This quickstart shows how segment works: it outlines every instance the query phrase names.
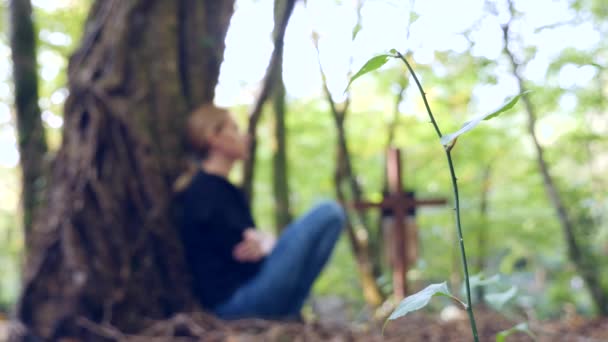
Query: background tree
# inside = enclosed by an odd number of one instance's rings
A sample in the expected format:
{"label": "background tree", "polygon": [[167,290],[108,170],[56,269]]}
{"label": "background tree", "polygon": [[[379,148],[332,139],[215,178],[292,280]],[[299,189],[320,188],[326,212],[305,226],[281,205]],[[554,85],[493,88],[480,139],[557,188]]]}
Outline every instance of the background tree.
{"label": "background tree", "polygon": [[165,317],[177,311],[192,309],[195,302],[191,296],[177,233],[170,220],[169,209],[173,181],[181,171],[187,153],[182,133],[184,120],[190,110],[213,99],[224,48],[224,40],[233,9],[233,1],[104,1],[93,3],[80,46],[70,60],[68,79],[70,95],[65,106],[63,140],[52,171],[48,205],[41,220],[35,222],[31,257],[28,261],[22,293],[17,312],[18,318],[36,334],[46,339],[65,334],[87,335],[76,323],[79,317],[114,325],[125,332],[140,329],[146,320]]}
{"label": "background tree", "polygon": [[44,158],[47,151],[47,147],[40,109],[38,105],[38,77],[36,45],[36,31],[33,24],[31,0],[11,0],[9,9],[11,28],[10,33],[13,67],[15,106],[22,176],[22,191],[23,225],[25,233],[25,245],[29,246],[32,222],[37,209],[41,205],[45,186]]}
{"label": "background tree", "polygon": [[[575,222],[565,203],[545,156],[546,152],[539,140],[536,130],[538,115],[529,95],[524,95],[522,99],[527,117],[528,133],[532,140],[535,151],[538,166],[548,198],[555,210],[567,248],[569,257],[576,266],[578,271],[583,278],[593,300],[597,310],[602,315],[608,315],[608,286],[604,286],[604,279],[602,269],[602,264],[592,248],[585,248],[585,240],[591,238],[586,232],[593,228],[594,222],[590,220]],[[510,30],[511,21],[503,27],[504,52],[512,66],[512,72],[518,83],[519,90],[523,92],[529,90],[521,73],[521,62],[517,60],[511,47]],[[510,14],[513,18],[516,14],[512,0],[508,1]]]}
{"label": "background tree", "polygon": [[[286,116],[287,112],[286,99],[286,91],[283,79],[283,49],[279,49],[276,63],[276,68],[274,70],[271,100],[274,114],[274,126],[275,148],[273,155],[273,188],[275,203],[275,227],[280,232],[292,219],[290,200],[290,192],[288,180],[287,147]],[[282,18],[289,18],[293,12],[295,4],[295,0],[275,0],[274,5],[274,14],[275,26],[273,32],[274,39],[276,40],[281,32],[279,25],[281,24]]]}
{"label": "background tree", "polygon": [[[353,165],[352,158],[347,137],[345,122],[350,109],[351,97],[350,93],[347,89],[345,98],[340,104],[335,101],[328,85],[328,81],[320,57],[319,41],[320,37],[317,32],[313,32],[313,43],[317,53],[317,59],[322,80],[323,95],[327,101],[336,132],[335,154],[336,158],[334,173],[334,184],[336,196],[340,202],[347,206],[352,202],[359,202],[363,200],[363,191],[357,179],[357,175]],[[372,236],[365,212],[356,210],[353,215],[347,215],[346,230],[352,251],[357,263],[364,298],[368,304],[374,307],[380,306],[384,300],[384,296],[376,280],[373,256],[370,249],[369,237]],[[357,21],[354,27],[352,36],[354,40],[361,28],[361,10],[363,5],[362,1],[356,1]]]}
{"label": "background tree", "polygon": [[257,129],[266,103],[269,99],[273,98],[273,107],[278,116],[275,128],[276,147],[273,164],[273,171],[280,179],[273,179],[273,189],[275,189],[275,206],[277,210],[274,223],[279,227],[278,223],[283,221],[290,216],[289,209],[288,189],[286,176],[287,168],[285,144],[285,125],[284,120],[285,102],[285,93],[282,75],[282,70],[285,32],[295,5],[296,0],[275,0],[274,7],[273,49],[262,84],[260,92],[252,109],[249,114],[247,130],[251,140],[249,147],[249,159],[245,161],[243,168],[243,175],[242,186],[249,201],[253,202],[253,184],[256,167],[258,139],[257,134]]}

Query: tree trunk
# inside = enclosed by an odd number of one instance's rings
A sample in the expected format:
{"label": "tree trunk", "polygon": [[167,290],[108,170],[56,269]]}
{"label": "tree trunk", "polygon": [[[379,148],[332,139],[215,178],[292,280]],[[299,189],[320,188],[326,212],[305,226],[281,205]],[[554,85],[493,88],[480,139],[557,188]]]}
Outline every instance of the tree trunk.
{"label": "tree trunk", "polygon": [[[528,117],[528,132],[532,140],[536,154],[536,159],[543,181],[546,193],[556,212],[566,243],[570,260],[578,267],[578,273],[582,276],[589,291],[599,314],[606,317],[608,314],[608,291],[604,290],[602,283],[601,273],[597,266],[600,261],[594,261],[589,253],[581,249],[577,240],[574,225],[552,176],[550,172],[548,164],[544,155],[544,149],[540,144],[536,135],[536,120],[537,116],[534,106],[526,93],[522,97],[523,104]],[[505,45],[504,50],[512,66],[512,73],[517,79],[520,93],[526,91],[524,80],[519,71],[519,65],[509,47],[509,23],[503,27],[503,40]],[[513,4],[509,1],[511,12],[513,14]]]}
{"label": "tree trunk", "polygon": [[10,5],[10,41],[12,52],[16,116],[22,178],[22,191],[23,223],[26,249],[30,245],[32,221],[38,208],[41,206],[45,184],[44,160],[47,150],[45,135],[38,104],[38,80],[36,56],[36,41],[30,0],[11,0]]}
{"label": "tree trunk", "polygon": [[[257,143],[257,126],[261,117],[262,112],[264,105],[272,94],[276,82],[274,82],[276,75],[281,73],[282,67],[282,59],[284,47],[284,38],[287,26],[295,5],[296,0],[290,0],[280,1],[276,0],[275,5],[281,4],[283,10],[279,10],[279,6],[275,8],[275,20],[273,32],[273,38],[274,48],[265,75],[261,91],[249,115],[249,121],[247,131],[250,137],[249,154],[249,159],[246,160],[243,167],[243,174],[242,187],[248,200],[252,203],[253,197],[253,183],[255,170]],[[278,13],[283,13],[280,17]]]}
{"label": "tree trunk", "polygon": [[185,119],[191,109],[213,98],[223,54],[225,36],[235,1],[199,0],[163,1],[159,0],[98,0],[92,6],[80,47],[70,59],[68,74],[70,95],[65,106],[64,139],[53,168],[47,209],[34,224],[33,252],[28,261],[23,288],[16,315],[35,335],[47,340],[72,335],[88,341],[93,338],[77,323],[80,317],[114,326],[126,332],[136,332],[151,319],[163,318],[178,311],[195,309],[178,234],[171,221],[169,211],[172,194],[171,185],[183,166],[186,153],[182,132]]}
{"label": "tree trunk", "polygon": [[[370,305],[375,308],[380,306],[384,300],[384,296],[376,280],[374,272],[374,265],[371,259],[369,245],[367,241],[362,241],[357,235],[349,214],[346,217],[346,229],[352,252],[355,257],[359,271],[359,275],[365,301]],[[343,168],[344,159],[341,155],[341,152],[337,151],[338,157],[334,182],[335,184],[336,196],[341,203],[347,203],[347,197],[344,192],[341,185],[345,177],[343,174]]]}
{"label": "tree trunk", "polygon": [[[290,208],[287,156],[286,127],[285,121],[286,113],[286,91],[283,79],[283,50],[281,50],[277,58],[277,64],[273,79],[272,103],[275,116],[274,128],[275,140],[275,149],[273,155],[273,188],[275,204],[275,227],[279,233],[292,219]],[[289,18],[294,9],[295,0],[275,0],[275,7],[274,12],[275,28],[274,32],[275,40],[280,28],[276,23],[280,23],[282,18],[286,16]]]}

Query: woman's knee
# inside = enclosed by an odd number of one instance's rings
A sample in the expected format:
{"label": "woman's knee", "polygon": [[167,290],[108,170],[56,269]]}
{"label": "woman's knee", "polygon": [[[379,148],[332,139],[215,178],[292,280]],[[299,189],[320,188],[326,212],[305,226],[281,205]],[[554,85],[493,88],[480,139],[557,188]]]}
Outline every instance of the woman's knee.
{"label": "woman's knee", "polygon": [[325,200],[318,203],[315,207],[314,211],[316,211],[321,215],[335,227],[341,229],[344,227],[346,220],[346,215],[345,211],[341,205],[335,201],[331,200]]}

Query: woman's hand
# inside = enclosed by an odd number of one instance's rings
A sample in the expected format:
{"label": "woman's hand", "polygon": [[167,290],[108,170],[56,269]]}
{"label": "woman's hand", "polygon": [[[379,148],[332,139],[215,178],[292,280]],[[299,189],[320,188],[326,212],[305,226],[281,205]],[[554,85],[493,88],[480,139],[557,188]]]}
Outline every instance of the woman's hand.
{"label": "woman's hand", "polygon": [[233,251],[233,256],[237,261],[246,262],[256,262],[258,261],[271,252],[274,247],[276,239],[270,234],[250,228],[245,230],[243,234],[243,239],[240,243],[236,245]]}

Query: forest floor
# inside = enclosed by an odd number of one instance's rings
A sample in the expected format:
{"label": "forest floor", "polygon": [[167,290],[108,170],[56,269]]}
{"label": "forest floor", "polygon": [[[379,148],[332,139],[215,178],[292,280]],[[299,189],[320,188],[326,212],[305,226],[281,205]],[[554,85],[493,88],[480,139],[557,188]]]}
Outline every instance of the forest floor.
{"label": "forest floor", "polygon": [[[473,341],[468,321],[466,317],[446,322],[441,321],[438,316],[425,313],[416,313],[389,323],[383,334],[381,325],[351,326],[334,326],[321,323],[276,323],[259,320],[246,320],[227,323],[204,314],[186,315],[177,315],[173,319],[154,323],[146,330],[137,335],[125,335],[109,327],[105,327],[82,321],[83,327],[98,335],[117,341],[131,342],[190,341],[221,342],[326,341],[350,341],[357,342],[394,341]],[[538,342],[580,342],[608,341],[608,318],[598,319],[585,319],[577,317],[568,320],[554,321],[529,324]],[[495,341],[497,332],[513,327],[516,323],[493,311],[484,310],[476,312],[480,341]],[[535,341],[525,333],[517,333],[507,337],[505,341]],[[0,321],[0,341],[7,339],[8,321]],[[65,339],[61,342],[74,342],[79,340]]]}

